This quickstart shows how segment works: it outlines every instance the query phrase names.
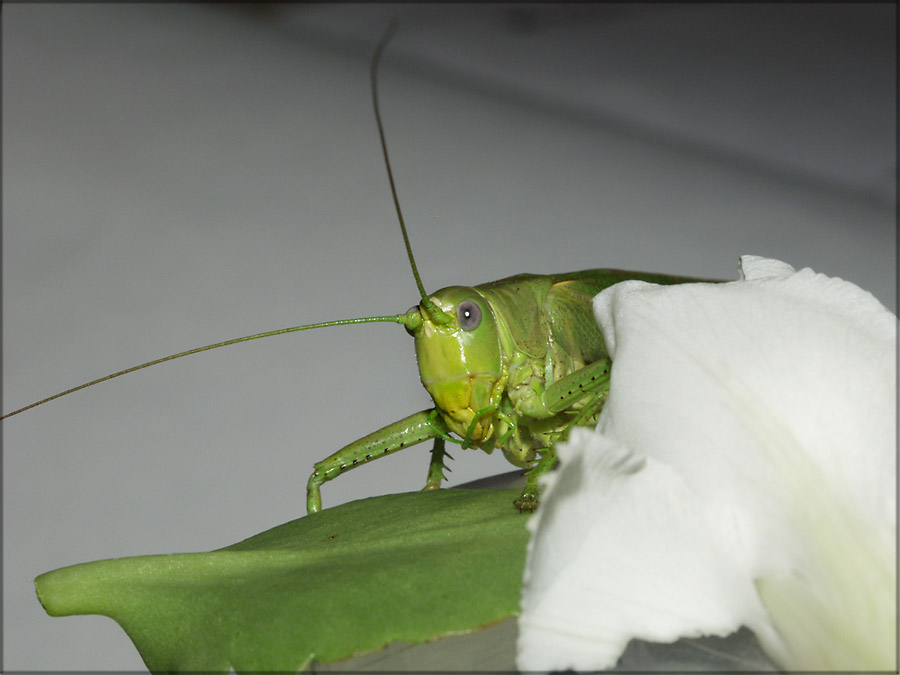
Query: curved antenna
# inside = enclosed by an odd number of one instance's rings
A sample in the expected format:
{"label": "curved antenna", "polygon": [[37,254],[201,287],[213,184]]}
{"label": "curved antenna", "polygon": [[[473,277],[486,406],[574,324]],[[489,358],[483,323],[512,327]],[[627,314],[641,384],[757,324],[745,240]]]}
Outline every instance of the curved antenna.
{"label": "curved antenna", "polygon": [[397,30],[396,21],[392,21],[377,45],[371,64],[370,76],[373,106],[390,187],[404,242],[408,257],[418,290],[422,299],[421,305],[433,322],[444,326],[450,322],[450,317],[438,307],[427,295],[416,264],[399,202],[388,153],[379,105],[377,83],[377,74],[381,57],[387,45]]}
{"label": "curved antenna", "polygon": [[[420,325],[422,318],[417,310],[405,314],[338,320],[291,327],[246,336],[195,348],[160,358],[113,373],[69,389],[0,416],[0,421],[67,395],[106,381],[146,368],[176,359],[210,350],[252,340],[305,330],[332,326],[378,322],[390,322],[403,324],[409,329],[414,329]],[[371,81],[374,110],[392,194],[410,263],[422,301],[421,307],[436,324],[448,324],[451,318],[432,302],[426,294],[416,266],[399,203],[389,160],[379,108],[377,93],[377,68],[383,51],[396,30],[396,24],[392,23],[379,42],[372,60],[371,71]]]}
{"label": "curved antenna", "polygon": [[169,361],[213,349],[252,340],[305,330],[331,326],[379,322],[389,322],[400,323],[408,326],[415,323],[415,319],[408,314],[401,315],[369,317],[331,321],[304,325],[286,328],[245,336],[192,349],[163,357],[119,371],[69,389],[33,403],[3,415],[0,419],[5,419],[64,396],[97,384],[149,367]]}

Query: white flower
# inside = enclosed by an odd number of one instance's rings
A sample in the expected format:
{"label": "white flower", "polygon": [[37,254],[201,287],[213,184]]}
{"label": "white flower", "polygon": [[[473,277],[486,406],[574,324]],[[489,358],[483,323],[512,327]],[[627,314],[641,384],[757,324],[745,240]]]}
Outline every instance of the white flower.
{"label": "white flower", "polygon": [[561,470],[546,478],[541,507],[529,525],[533,532],[525,574],[517,665],[523,670],[612,668],[631,637],[660,643],[698,635],[728,635],[744,624],[754,631],[765,651],[782,669],[896,670],[896,318],[873,297],[852,284],[772,260],[744,256],[741,281],[664,287],[638,282],[620,283],[597,296],[594,307],[613,361],[611,391],[596,432],[577,430],[559,451]]}

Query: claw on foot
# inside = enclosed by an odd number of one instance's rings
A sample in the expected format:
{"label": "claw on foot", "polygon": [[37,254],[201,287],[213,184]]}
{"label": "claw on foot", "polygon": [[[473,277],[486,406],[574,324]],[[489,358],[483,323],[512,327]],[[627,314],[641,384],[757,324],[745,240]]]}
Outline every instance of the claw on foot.
{"label": "claw on foot", "polygon": [[515,507],[519,509],[520,513],[526,511],[530,513],[535,511],[537,509],[539,502],[537,493],[526,489],[519,498],[515,499],[513,503]]}

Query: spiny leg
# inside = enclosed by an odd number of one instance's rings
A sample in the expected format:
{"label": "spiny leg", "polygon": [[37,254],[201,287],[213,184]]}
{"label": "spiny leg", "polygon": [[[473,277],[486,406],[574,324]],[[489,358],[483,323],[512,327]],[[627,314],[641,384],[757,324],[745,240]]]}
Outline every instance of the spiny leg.
{"label": "spiny leg", "polygon": [[609,389],[611,362],[607,357],[586,366],[575,372],[556,381],[545,390],[541,398],[548,411],[553,415],[569,408],[575,403],[583,399],[588,395],[599,392],[604,399]]}
{"label": "spiny leg", "polygon": [[551,447],[541,452],[541,457],[526,474],[526,485],[519,497],[514,500],[514,506],[518,508],[520,512],[525,511],[533,512],[537,507],[539,499],[539,491],[538,480],[540,476],[553,468],[557,460],[557,456],[555,451],[555,447]]}
{"label": "spiny leg", "polygon": [[539,499],[539,491],[538,480],[541,475],[553,469],[557,461],[556,444],[567,440],[572,429],[577,426],[584,426],[601,411],[606,399],[606,390],[585,400],[584,406],[578,413],[575,418],[560,431],[548,450],[543,451],[539,460],[526,474],[527,481],[520,497],[514,500],[514,505],[521,511],[534,511],[537,507]]}
{"label": "spiny leg", "polygon": [[572,427],[585,424],[602,410],[609,390],[609,378],[611,363],[607,358],[587,366],[559,380],[545,390],[542,396],[542,400],[548,412],[556,414],[565,410],[580,401],[584,401],[584,406],[551,444],[549,448],[541,452],[541,457],[527,473],[526,485],[518,499],[514,500],[514,505],[521,511],[532,511],[536,509],[539,501],[539,477],[554,467],[557,461],[555,446],[557,442],[566,440]]}
{"label": "spiny leg", "polygon": [[567,441],[571,431],[574,427],[595,425],[600,412],[601,412],[607,398],[608,390],[604,390],[584,400],[583,406],[576,415],[564,428],[557,432],[553,441],[554,447],[557,443]]}
{"label": "spiny leg", "polygon": [[444,456],[452,458],[445,450],[445,442],[443,438],[439,436],[434,439],[434,444],[432,449],[426,483],[423,490],[439,489],[442,483],[446,478],[444,471],[451,471],[444,462]]}
{"label": "spiny leg", "polygon": [[346,471],[368,462],[430,439],[439,437],[447,432],[439,419],[433,416],[430,409],[409,416],[370,434],[346,446],[320,462],[315,463],[314,470],[307,483],[307,512],[312,513],[321,510],[321,502],[320,489],[321,485]]}

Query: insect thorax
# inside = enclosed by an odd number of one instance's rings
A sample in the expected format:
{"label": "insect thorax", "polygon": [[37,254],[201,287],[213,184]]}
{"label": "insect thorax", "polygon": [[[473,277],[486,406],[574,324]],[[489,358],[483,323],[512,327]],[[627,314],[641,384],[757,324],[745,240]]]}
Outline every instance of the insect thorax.
{"label": "insect thorax", "polygon": [[[505,394],[499,408],[500,414],[495,416],[493,441],[496,447],[500,447],[508,461],[518,466],[529,467],[536,457],[536,451],[552,446],[568,428],[583,405],[580,401],[570,408],[555,415],[548,416],[540,414],[541,396],[548,385],[582,368],[585,364],[581,358],[564,352],[551,339],[544,359],[531,357],[521,352],[514,354],[508,366],[509,375]],[[588,424],[596,424],[596,416],[584,421]]]}

